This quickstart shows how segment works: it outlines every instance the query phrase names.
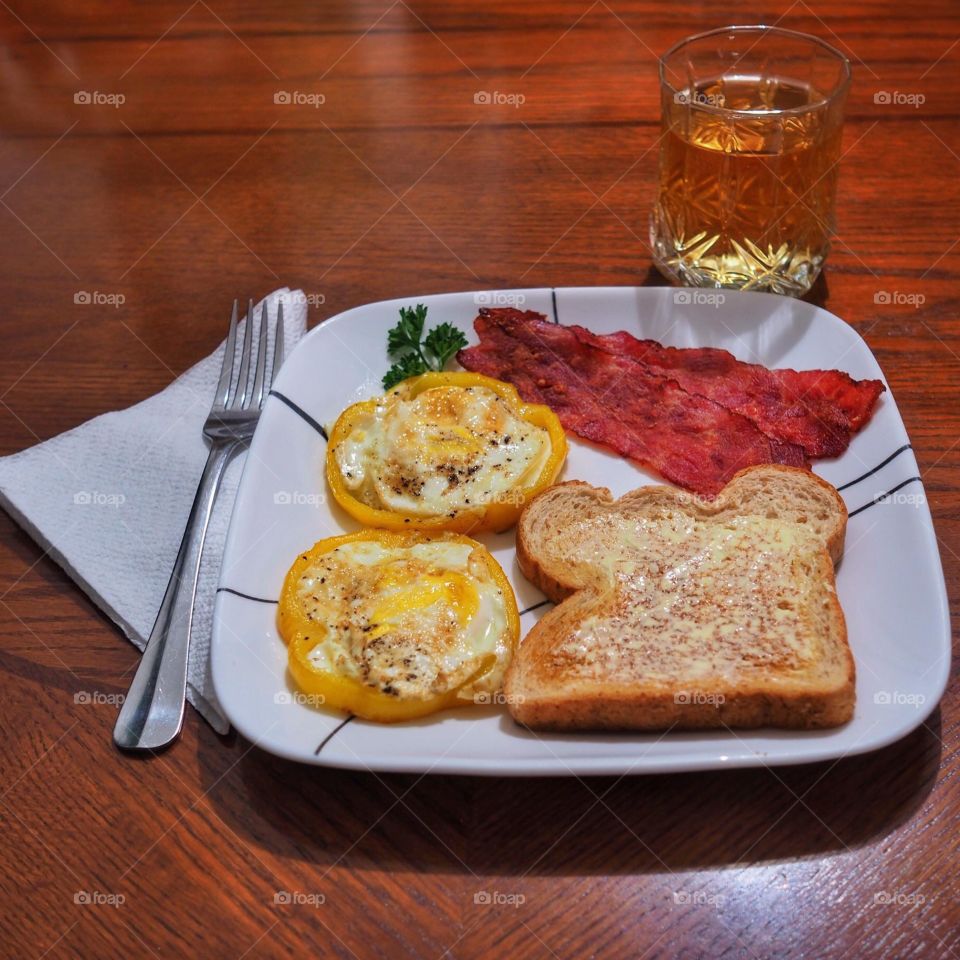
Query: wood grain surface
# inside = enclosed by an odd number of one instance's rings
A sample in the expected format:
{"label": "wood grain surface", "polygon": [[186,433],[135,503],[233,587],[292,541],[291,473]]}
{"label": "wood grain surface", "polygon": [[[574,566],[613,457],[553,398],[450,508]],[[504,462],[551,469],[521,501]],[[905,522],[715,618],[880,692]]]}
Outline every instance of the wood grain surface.
{"label": "wood grain surface", "polygon": [[[10,453],[152,394],[216,346],[233,296],[261,296],[278,285],[300,286],[317,301],[310,322],[364,302],[419,293],[519,286],[659,283],[646,241],[660,133],[655,57],[683,35],[732,22],[769,22],[815,33],[843,48],[855,65],[841,173],[838,240],[812,298],[852,324],[873,349],[888,378],[913,441],[934,517],[955,618],[960,598],[960,110],[960,7],[949,1],[658,3],[623,0],[470,3],[417,0],[268,4],[260,0],[0,1],[0,305],[0,453]],[[1,516],[0,591],[0,771],[0,952],[4,957],[673,958],[944,958],[960,956],[958,696],[956,686],[915,734],[875,754],[799,768],[616,779],[519,780],[386,776],[305,768],[268,756],[236,736],[218,737],[191,712],[177,747],[145,761],[119,756],[109,739],[117,708],[104,701],[127,690],[137,653],[6,515]],[[523,95],[521,106],[474,104],[478,91]],[[74,303],[77,292],[123,295],[121,306]],[[273,102],[277,92],[325,98],[323,104]]]}

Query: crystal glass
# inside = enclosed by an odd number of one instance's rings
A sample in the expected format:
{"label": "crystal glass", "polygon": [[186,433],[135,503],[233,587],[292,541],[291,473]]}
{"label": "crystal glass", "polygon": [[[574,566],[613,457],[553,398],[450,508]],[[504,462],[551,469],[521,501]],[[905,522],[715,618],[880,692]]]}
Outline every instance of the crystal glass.
{"label": "crystal glass", "polygon": [[834,228],[835,198],[844,106],[850,79],[850,63],[840,52],[815,37],[767,26],[731,26],[685,39],[666,52],[660,62],[662,126],[658,194],[651,221],[651,242],[657,267],[674,281],[691,286],[761,290],[797,296],[807,292],[821,270]]}

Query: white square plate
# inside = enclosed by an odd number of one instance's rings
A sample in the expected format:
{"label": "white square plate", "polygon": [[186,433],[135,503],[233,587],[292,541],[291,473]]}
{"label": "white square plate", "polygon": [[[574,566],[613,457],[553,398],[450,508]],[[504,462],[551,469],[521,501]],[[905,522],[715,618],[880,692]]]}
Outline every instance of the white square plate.
{"label": "white square plate", "polygon": [[[806,732],[768,730],[631,734],[541,735],[517,727],[502,706],[466,708],[395,726],[353,720],[297,702],[286,675],[286,649],[275,626],[276,602],[285,574],[296,555],[318,540],[358,528],[327,496],[323,474],[326,441],[323,432],[347,405],[380,392],[380,379],[387,368],[386,333],[397,321],[399,307],[423,301],[429,308],[428,326],[449,320],[476,342],[472,324],[479,305],[521,305],[564,323],[577,323],[603,334],[621,329],[674,346],[717,346],[769,367],[840,368],[856,378],[883,378],[868,346],[851,327],[830,313],[801,301],[763,294],[648,288],[562,288],[440,295],[369,304],[332,317],[311,332],[285,362],[262,416],[244,469],[226,546],[214,622],[212,669],[216,692],[229,719],[244,736],[269,752],[307,763],[369,770],[502,775],[626,774],[811,762],[874,750],[908,734],[934,709],[946,686],[950,657],[950,630],[946,593],[936,541],[912,449],[891,392],[883,393],[873,417],[841,458],[816,462],[814,470],[841,490],[850,510],[845,556],[838,570],[838,587],[857,668],[857,702],[854,720],[840,729]],[[659,479],[626,460],[572,441],[562,479],[578,478],[610,488],[616,495]],[[511,533],[481,536],[506,571],[517,593],[524,635],[546,608],[542,596],[519,574]]]}

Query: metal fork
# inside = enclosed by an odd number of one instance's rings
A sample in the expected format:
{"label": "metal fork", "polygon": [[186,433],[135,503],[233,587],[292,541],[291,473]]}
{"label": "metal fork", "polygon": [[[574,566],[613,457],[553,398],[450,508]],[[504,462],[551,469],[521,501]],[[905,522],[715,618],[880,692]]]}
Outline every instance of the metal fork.
{"label": "metal fork", "polygon": [[[253,301],[249,301],[238,375],[233,378],[239,305],[234,301],[220,376],[213,405],[202,429],[210,450],[165,594],[138,669],[114,727],[114,740],[118,747],[133,750],[156,750],[170,743],[178,736],[183,720],[189,646],[202,548],[223,470],[232,457],[251,442],[264,400],[283,360],[283,304],[278,305],[272,371],[266,372],[268,308],[263,304],[256,355],[252,360]],[[255,369],[251,385],[251,364]]]}

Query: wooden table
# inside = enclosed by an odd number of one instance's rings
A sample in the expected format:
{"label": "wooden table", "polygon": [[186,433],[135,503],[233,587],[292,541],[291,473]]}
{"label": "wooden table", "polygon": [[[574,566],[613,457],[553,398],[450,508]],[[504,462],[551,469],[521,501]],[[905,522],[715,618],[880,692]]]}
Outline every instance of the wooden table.
{"label": "wooden table", "polygon": [[[934,516],[954,612],[960,595],[960,243],[959,8],[946,2],[781,3],[750,7],[618,1],[298,3],[162,0],[148,4],[3,1],[0,165],[3,349],[0,358],[0,452],[7,454],[156,392],[219,342],[231,298],[299,285],[317,301],[311,322],[363,302],[415,293],[518,286],[657,283],[645,237],[656,169],[659,105],[654,57],[684,35],[731,21],[774,21],[833,40],[855,62],[839,200],[840,237],[814,297],[864,335],[887,374],[916,449]],[[218,737],[190,711],[179,746],[146,762],[118,755],[110,743],[115,707],[74,702],[80,690],[105,698],[126,691],[137,653],[10,519],[2,516],[0,647],[3,704],[0,953],[10,957],[565,957],[947,958],[960,956],[957,688],[912,736],[876,754],[799,768],[620,779],[510,780],[376,775],[303,768],[261,753],[236,736]],[[478,91],[523,95],[522,105],[475,105]],[[123,904],[75,904],[79,890],[126,898]],[[74,303],[79,292],[111,296],[122,305]]]}

